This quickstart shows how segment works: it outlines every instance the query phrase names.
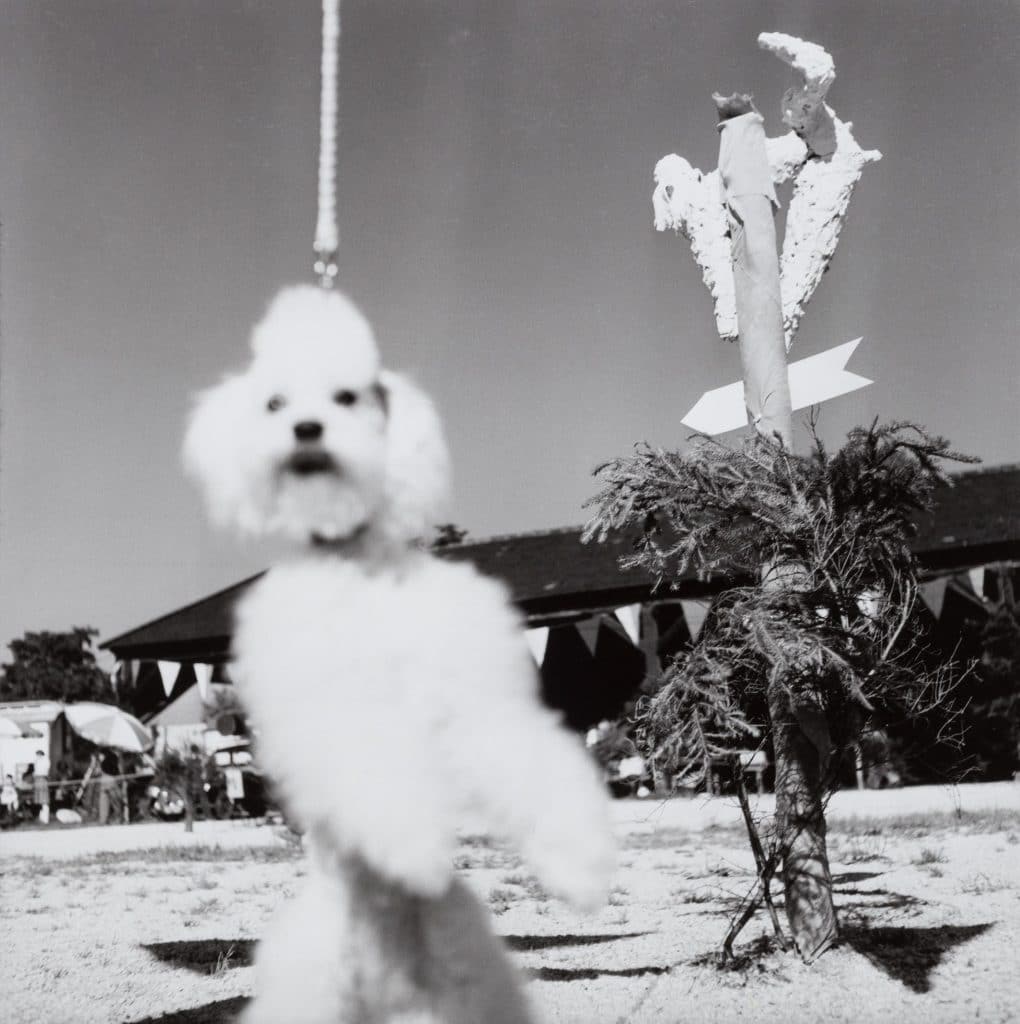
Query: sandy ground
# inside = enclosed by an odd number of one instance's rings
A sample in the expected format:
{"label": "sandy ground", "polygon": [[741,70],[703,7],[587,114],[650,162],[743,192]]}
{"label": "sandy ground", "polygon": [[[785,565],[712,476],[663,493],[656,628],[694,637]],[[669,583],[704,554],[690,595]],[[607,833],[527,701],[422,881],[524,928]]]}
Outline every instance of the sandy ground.
{"label": "sandy ground", "polygon": [[[619,801],[613,804],[622,860],[609,906],[595,915],[579,916],[543,894],[513,851],[486,835],[465,832],[456,867],[494,912],[494,925],[528,975],[531,991],[547,1024],[634,1024],[779,1020],[790,1023],[1020,1021],[1020,785],[1002,785],[837,794],[830,806],[830,848],[844,940],[811,968],[772,946],[767,918],[757,916],[740,937],[737,964],[720,971],[714,958],[736,901],[752,884],[751,861],[730,800]],[[305,867],[302,851],[272,829],[243,824],[200,823],[192,835],[175,825],[25,831],[0,834],[0,1020],[10,1024],[166,1021],[172,1024],[227,1024],[252,990],[251,954],[268,915],[294,890]]]}

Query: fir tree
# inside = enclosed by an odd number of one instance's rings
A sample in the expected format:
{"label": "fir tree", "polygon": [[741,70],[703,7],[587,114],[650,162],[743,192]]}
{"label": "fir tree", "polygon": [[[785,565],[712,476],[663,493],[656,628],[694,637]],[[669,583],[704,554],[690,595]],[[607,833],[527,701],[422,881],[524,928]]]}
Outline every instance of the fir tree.
{"label": "fir tree", "polygon": [[758,899],[767,897],[768,879],[776,863],[781,863],[789,925],[801,954],[809,961],[819,955],[837,935],[825,838],[824,804],[844,760],[852,754],[867,724],[948,705],[954,684],[946,666],[928,667],[909,624],[917,596],[918,567],[909,546],[917,513],[931,508],[934,488],[945,481],[946,461],[975,461],[952,451],[947,442],[907,422],[853,429],[843,447],[830,454],[815,433],[809,454],[796,456],[779,443],[755,434],[737,448],[703,436],[684,454],[639,445],[632,457],[613,460],[596,470],[603,483],[585,539],[603,538],[610,529],[641,527],[634,551],[622,564],[651,571],[666,586],[689,570],[726,573],[734,585],[718,599],[695,645],[666,666],[661,690],[642,702],[637,711],[638,734],[650,758],[661,768],[694,784],[705,778],[712,763],[751,743],[770,742],[776,758],[776,818],[760,862]]}

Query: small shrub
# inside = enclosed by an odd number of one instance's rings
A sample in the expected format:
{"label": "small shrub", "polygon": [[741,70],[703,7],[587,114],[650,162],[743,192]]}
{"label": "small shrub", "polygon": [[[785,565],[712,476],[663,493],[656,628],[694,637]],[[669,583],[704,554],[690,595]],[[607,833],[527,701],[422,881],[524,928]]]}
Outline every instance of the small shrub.
{"label": "small shrub", "polygon": [[880,860],[886,859],[887,840],[880,834],[869,834],[860,835],[851,835],[846,838],[841,854],[841,859],[847,863],[856,863]]}
{"label": "small shrub", "polygon": [[215,912],[220,909],[220,902],[218,898],[214,897],[200,899],[190,911],[190,913],[196,916],[204,916]]}
{"label": "small shrub", "polygon": [[486,834],[478,833],[480,834],[470,834],[462,835],[459,839],[460,845],[475,848],[491,848],[496,845],[492,837]]}
{"label": "small shrub", "polygon": [[946,862],[947,858],[942,847],[935,848],[927,847],[922,850],[919,857],[913,863],[921,866]]}
{"label": "small shrub", "polygon": [[498,916],[506,912],[514,902],[518,902],[522,897],[515,889],[504,886],[496,887],[489,891],[488,902],[492,913]]}
{"label": "small shrub", "polygon": [[710,903],[716,901],[716,896],[711,890],[704,888],[693,890],[683,888],[674,890],[671,895],[681,903],[698,904]]}
{"label": "small shrub", "polygon": [[995,879],[982,872],[973,875],[961,884],[961,892],[968,895],[982,895],[1007,890],[1013,887],[1010,883],[1002,879]]}
{"label": "small shrub", "polygon": [[231,944],[225,951],[221,950],[217,955],[216,963],[210,966],[210,975],[214,976],[218,976],[222,975],[231,968],[235,952],[235,947]]}
{"label": "small shrub", "polygon": [[611,890],[608,897],[608,904],[616,907],[625,905],[626,898],[629,894],[628,890],[621,886],[614,886]]}

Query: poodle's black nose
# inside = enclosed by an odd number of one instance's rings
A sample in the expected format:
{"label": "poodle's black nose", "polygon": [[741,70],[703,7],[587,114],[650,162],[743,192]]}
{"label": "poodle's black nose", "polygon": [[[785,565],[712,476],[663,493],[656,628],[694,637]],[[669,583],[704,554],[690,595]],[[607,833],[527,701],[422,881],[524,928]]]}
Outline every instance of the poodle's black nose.
{"label": "poodle's black nose", "polygon": [[322,424],[316,421],[307,420],[299,422],[294,425],[294,434],[299,441],[313,441],[317,440],[322,436],[323,430]]}

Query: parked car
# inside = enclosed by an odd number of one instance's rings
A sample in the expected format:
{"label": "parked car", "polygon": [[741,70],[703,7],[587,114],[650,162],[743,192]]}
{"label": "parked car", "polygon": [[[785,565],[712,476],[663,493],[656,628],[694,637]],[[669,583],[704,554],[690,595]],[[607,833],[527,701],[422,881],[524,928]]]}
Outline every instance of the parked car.
{"label": "parked car", "polygon": [[213,758],[217,770],[211,774],[211,780],[206,785],[213,814],[217,818],[250,817],[261,817],[266,814],[268,807],[267,787],[261,770],[254,764],[248,740],[232,746],[223,748],[214,753]]}

